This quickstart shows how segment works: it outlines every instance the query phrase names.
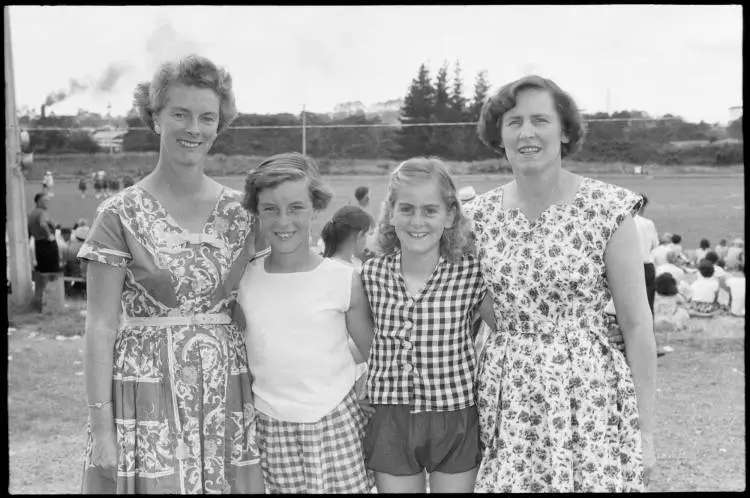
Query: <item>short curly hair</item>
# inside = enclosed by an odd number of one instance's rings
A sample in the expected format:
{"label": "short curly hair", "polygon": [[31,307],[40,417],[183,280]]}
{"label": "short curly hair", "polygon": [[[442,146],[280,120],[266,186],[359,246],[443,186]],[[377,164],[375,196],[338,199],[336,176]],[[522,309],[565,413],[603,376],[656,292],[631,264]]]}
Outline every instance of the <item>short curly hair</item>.
{"label": "short curly hair", "polygon": [[325,210],[333,196],[333,192],[323,181],[318,167],[313,159],[295,152],[278,154],[270,157],[261,162],[258,167],[248,173],[245,184],[245,194],[243,205],[252,215],[258,215],[259,192],[268,188],[274,188],[283,183],[289,181],[308,180],[309,191],[314,210],[319,211]]}
{"label": "short curly hair", "polygon": [[457,189],[453,180],[450,175],[446,166],[440,159],[432,157],[415,157],[402,162],[390,176],[385,199],[382,204],[381,215],[378,225],[378,241],[383,253],[388,254],[400,249],[401,245],[394,227],[389,221],[396,203],[399,189],[403,183],[436,181],[440,189],[443,200],[449,211],[453,210],[455,214],[454,222],[452,227],[445,229],[440,241],[440,254],[445,258],[451,261],[460,260],[463,255],[469,252],[468,248],[470,229],[470,222],[463,211],[457,195]]}
{"label": "short curly hair", "polygon": [[488,96],[483,104],[477,126],[477,130],[480,140],[493,151],[504,154],[501,133],[503,115],[515,106],[519,92],[529,89],[536,89],[548,91],[553,98],[561,122],[563,134],[568,138],[568,143],[561,143],[561,157],[565,158],[579,150],[583,142],[585,130],[581,113],[572,97],[551,80],[535,75],[529,75],[514,81],[503,86],[495,93]]}
{"label": "short curly hair", "polygon": [[228,127],[238,114],[232,84],[231,75],[223,68],[217,66],[208,58],[196,55],[190,55],[176,61],[162,63],[155,73],[151,82],[145,82],[138,84],[134,93],[134,107],[137,109],[142,122],[154,133],[154,115],[158,114],[165,106],[167,102],[168,88],[175,83],[180,83],[189,86],[213,90],[218,96],[220,100],[220,105],[218,129],[219,133]]}

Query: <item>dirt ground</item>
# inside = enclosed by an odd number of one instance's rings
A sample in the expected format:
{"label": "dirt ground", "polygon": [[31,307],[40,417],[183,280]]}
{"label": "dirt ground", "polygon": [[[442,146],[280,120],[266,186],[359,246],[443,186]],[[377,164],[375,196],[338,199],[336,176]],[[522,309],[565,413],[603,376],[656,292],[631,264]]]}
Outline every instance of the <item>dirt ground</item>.
{"label": "dirt ground", "polygon": [[[744,319],[725,316],[709,319],[691,319],[687,331],[656,334],[659,342],[673,347],[674,351],[658,359],[657,425],[656,441],[657,467],[650,491],[740,491],[746,488]],[[79,492],[86,416],[82,360],[83,302],[73,302],[65,313],[56,316],[12,314],[11,320],[16,329],[8,332],[8,390],[10,494],[58,494]]]}

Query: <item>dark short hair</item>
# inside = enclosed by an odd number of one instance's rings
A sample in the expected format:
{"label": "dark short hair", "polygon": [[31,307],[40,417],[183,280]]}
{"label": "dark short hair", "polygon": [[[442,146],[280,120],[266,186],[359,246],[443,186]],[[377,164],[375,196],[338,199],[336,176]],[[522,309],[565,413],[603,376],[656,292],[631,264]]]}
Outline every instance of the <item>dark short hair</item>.
{"label": "dark short hair", "polygon": [[702,249],[709,249],[711,245],[709,240],[704,238],[702,239],[701,240],[699,246]]}
{"label": "dark short hair", "polygon": [[676,295],[678,292],[678,288],[676,279],[669,272],[665,272],[656,277],[655,282],[655,292],[661,295],[668,296]]}
{"label": "dark short hair", "polygon": [[37,204],[41,198],[46,196],[46,194],[42,192],[38,192],[40,193],[35,194],[34,199],[34,203]]}
{"label": "dark short hair", "polygon": [[360,186],[356,188],[354,192],[354,196],[357,201],[361,201],[364,197],[368,195],[369,191],[369,188],[365,186]]}
{"label": "dark short hair", "polygon": [[674,244],[678,244],[681,242],[682,238],[680,235],[676,234],[673,234],[671,238],[671,242]]}
{"label": "dark short hair", "polygon": [[562,132],[568,139],[568,143],[561,143],[561,157],[564,158],[576,152],[582,144],[585,133],[583,122],[579,109],[572,97],[551,80],[535,75],[529,75],[509,83],[500,88],[496,93],[490,95],[485,99],[477,125],[477,130],[480,140],[491,149],[499,153],[504,154],[501,134],[502,120],[505,113],[515,107],[518,95],[521,91],[529,89],[547,90],[552,96],[561,124]]}
{"label": "dark short hair", "polygon": [[709,278],[713,276],[715,271],[714,264],[710,261],[706,259],[702,259],[698,265],[698,270],[700,274],[704,277]]}
{"label": "dark short hair", "polygon": [[707,252],[704,258],[705,259],[713,263],[714,264],[718,263],[719,259],[719,258],[718,254],[714,251],[710,251],[708,252]]}

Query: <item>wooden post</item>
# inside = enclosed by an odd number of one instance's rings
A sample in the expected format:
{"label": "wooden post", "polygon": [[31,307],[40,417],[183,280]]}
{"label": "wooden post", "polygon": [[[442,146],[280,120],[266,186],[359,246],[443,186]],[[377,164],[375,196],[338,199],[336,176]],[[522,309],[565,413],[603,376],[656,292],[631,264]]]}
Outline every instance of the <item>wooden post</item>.
{"label": "wooden post", "polygon": [[4,35],[6,130],[6,205],[7,213],[6,227],[8,239],[8,276],[12,286],[11,303],[23,309],[28,308],[33,302],[32,279],[32,265],[30,256],[25,197],[24,177],[21,167],[21,157],[20,136],[17,119],[10,28],[10,17],[9,6],[4,8]]}

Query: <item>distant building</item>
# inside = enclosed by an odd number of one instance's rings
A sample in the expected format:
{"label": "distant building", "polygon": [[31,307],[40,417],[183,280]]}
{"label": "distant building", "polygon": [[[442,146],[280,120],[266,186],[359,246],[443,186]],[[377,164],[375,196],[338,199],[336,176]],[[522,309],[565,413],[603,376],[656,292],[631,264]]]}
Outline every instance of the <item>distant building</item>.
{"label": "distant building", "polygon": [[113,153],[122,151],[123,142],[123,138],[127,131],[123,129],[112,129],[107,128],[103,129],[99,129],[93,132],[91,136],[101,149]]}

